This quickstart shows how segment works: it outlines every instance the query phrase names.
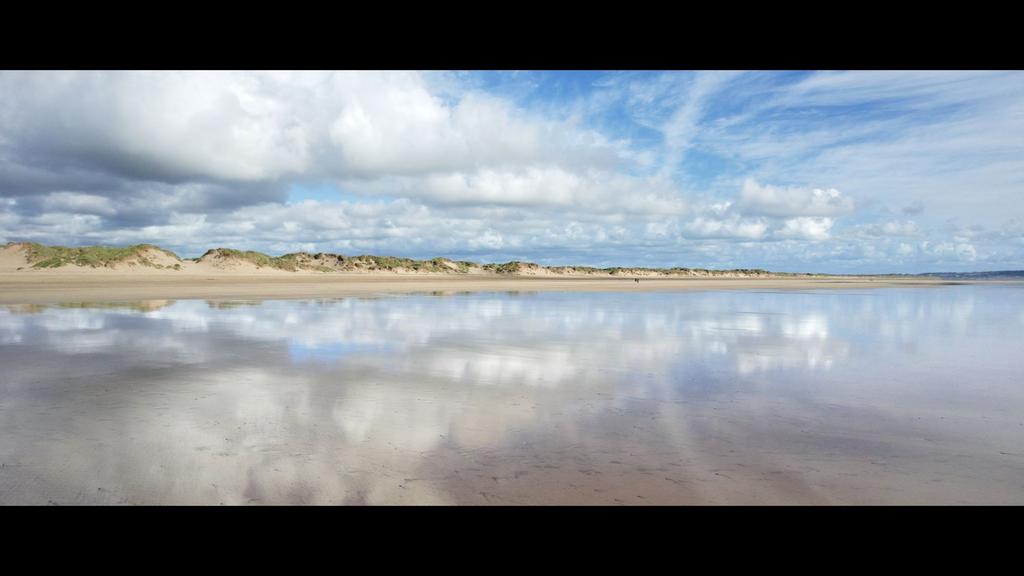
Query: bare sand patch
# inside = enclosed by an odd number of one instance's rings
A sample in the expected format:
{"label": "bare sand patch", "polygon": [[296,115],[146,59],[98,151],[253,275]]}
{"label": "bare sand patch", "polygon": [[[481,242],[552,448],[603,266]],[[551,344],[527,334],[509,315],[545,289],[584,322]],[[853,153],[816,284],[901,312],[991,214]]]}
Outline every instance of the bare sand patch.
{"label": "bare sand patch", "polygon": [[951,282],[937,279],[897,279],[832,277],[812,278],[645,278],[638,282],[631,278],[607,277],[477,275],[431,274],[286,272],[278,270],[219,269],[198,263],[186,263],[182,271],[141,269],[131,271],[69,267],[53,270],[0,272],[0,304],[53,303],[79,301],[118,301],[197,298],[210,299],[310,298],[393,293],[489,291],[610,291],[633,292],[697,290],[762,289],[775,290],[841,289],[910,286],[942,286]]}

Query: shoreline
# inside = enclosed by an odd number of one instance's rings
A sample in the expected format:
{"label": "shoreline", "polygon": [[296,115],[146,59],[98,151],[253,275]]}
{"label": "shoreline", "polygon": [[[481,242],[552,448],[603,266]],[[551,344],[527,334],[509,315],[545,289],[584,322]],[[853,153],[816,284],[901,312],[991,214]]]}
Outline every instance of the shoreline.
{"label": "shoreline", "polygon": [[206,299],[210,300],[326,298],[333,297],[444,292],[540,291],[549,292],[662,292],[666,291],[779,289],[796,290],[902,287],[930,287],[991,282],[918,278],[840,277],[786,278],[642,278],[637,284],[632,277],[522,276],[336,273],[331,275],[292,273],[266,274],[149,274],[106,272],[94,274],[78,272],[66,273],[49,272],[44,274],[0,273],[0,304],[41,304],[90,301],[101,302],[135,301],[157,299]]}

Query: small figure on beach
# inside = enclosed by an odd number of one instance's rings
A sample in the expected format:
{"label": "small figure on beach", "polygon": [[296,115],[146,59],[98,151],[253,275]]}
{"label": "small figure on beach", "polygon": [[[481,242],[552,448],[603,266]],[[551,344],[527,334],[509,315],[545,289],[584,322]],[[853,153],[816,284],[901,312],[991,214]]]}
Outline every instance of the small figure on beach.
{"label": "small figure on beach", "polygon": [[639,279],[637,278],[634,279],[636,283],[639,283]]}

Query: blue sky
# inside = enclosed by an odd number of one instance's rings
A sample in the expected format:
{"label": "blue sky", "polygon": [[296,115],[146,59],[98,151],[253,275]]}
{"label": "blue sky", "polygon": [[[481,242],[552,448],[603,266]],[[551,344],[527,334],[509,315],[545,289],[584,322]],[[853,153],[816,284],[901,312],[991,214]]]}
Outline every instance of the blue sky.
{"label": "blue sky", "polygon": [[300,250],[502,261],[518,259],[550,264],[757,267],[783,271],[903,272],[1024,268],[1024,73],[995,71],[669,72],[526,71],[510,72],[28,72],[0,71],[0,242],[22,240],[75,245],[153,242],[192,257],[215,245],[280,253]]}

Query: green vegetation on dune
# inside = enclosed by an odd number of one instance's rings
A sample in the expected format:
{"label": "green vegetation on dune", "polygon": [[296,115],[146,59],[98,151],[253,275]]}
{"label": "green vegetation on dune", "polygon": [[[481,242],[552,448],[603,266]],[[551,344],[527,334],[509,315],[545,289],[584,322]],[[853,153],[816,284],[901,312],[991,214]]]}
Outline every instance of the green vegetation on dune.
{"label": "green vegetation on dune", "polygon": [[235,259],[249,262],[259,267],[267,267],[280,269],[288,271],[295,271],[299,269],[297,261],[299,254],[290,254],[278,257],[273,257],[263,253],[254,251],[244,251],[227,248],[216,248],[206,252],[199,260],[212,256],[224,259]]}
{"label": "green vegetation on dune", "polygon": [[79,247],[47,246],[36,243],[25,243],[26,257],[33,268],[54,268],[70,264],[79,266],[100,267],[110,267],[116,264],[132,260],[142,265],[160,268],[164,267],[154,262],[147,257],[147,252],[155,250],[177,259],[175,254],[152,244],[141,244],[124,247],[101,246]]}
{"label": "green vegetation on dune", "polygon": [[[270,268],[293,272],[302,270],[329,273],[333,272],[378,271],[465,274],[475,271],[505,275],[527,275],[547,272],[568,275],[586,275],[684,277],[823,277],[823,274],[772,272],[761,269],[743,269],[717,270],[679,267],[663,268],[635,267],[545,266],[529,262],[519,261],[485,264],[439,257],[428,260],[417,260],[403,257],[364,255],[349,257],[337,254],[296,252],[274,257],[258,251],[246,251],[229,248],[216,248],[207,251],[203,256],[192,261],[212,261],[227,264],[234,262],[248,262],[260,268]],[[22,246],[29,262],[33,268],[55,268],[69,264],[94,267],[112,267],[119,263],[130,263],[161,269],[181,270],[181,264],[177,263],[163,265],[152,258],[158,252],[180,262],[174,253],[151,244],[140,244],[124,247],[97,246],[73,248],[58,246],[47,246],[35,243],[9,243],[4,246]]]}
{"label": "green vegetation on dune", "polygon": [[398,268],[415,269],[420,262],[408,258],[387,256],[360,255],[352,258],[351,260],[355,265],[373,270],[393,270]]}
{"label": "green vegetation on dune", "polygon": [[532,263],[517,261],[512,261],[502,264],[486,264],[482,266],[482,269],[500,274],[513,274],[519,271],[523,267],[537,267],[538,265]]}
{"label": "green vegetation on dune", "polygon": [[370,270],[383,270],[387,271],[400,270],[408,270],[418,272],[448,272],[467,273],[471,267],[478,266],[473,262],[460,261],[454,261],[439,257],[429,260],[416,260],[402,257],[361,255],[348,259],[355,267]]}
{"label": "green vegetation on dune", "polygon": [[468,273],[471,268],[480,266],[476,263],[468,261],[459,261],[453,261],[453,262],[461,273]]}

